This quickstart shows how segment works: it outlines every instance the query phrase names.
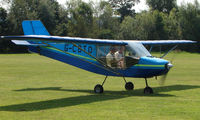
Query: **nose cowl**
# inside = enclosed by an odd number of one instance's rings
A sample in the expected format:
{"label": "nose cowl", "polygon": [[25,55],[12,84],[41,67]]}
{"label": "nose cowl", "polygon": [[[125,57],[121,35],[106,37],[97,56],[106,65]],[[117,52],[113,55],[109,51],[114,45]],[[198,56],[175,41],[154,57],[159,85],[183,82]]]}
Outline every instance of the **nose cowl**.
{"label": "nose cowl", "polygon": [[146,64],[152,66],[150,67],[149,68],[149,73],[150,73],[152,74],[148,76],[158,76],[163,75],[168,73],[173,66],[169,61],[163,59],[152,57],[142,57],[139,62],[139,64]]}
{"label": "nose cowl", "polygon": [[169,70],[174,66],[170,63],[167,63],[165,66],[166,69]]}

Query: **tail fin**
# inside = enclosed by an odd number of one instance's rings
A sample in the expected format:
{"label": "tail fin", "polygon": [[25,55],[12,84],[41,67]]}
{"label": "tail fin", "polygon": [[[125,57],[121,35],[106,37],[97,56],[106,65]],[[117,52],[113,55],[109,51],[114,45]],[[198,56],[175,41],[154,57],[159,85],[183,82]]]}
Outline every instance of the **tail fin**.
{"label": "tail fin", "polygon": [[24,30],[24,35],[46,35],[50,36],[49,32],[47,30],[43,24],[40,20],[26,20],[22,22],[23,32]]}
{"label": "tail fin", "polygon": [[[23,32],[24,30],[24,35],[45,35],[50,36],[49,32],[47,30],[40,20],[26,20],[22,22]],[[42,42],[38,41],[30,41],[22,40],[24,41],[19,40],[21,41],[17,40],[13,40],[11,41],[17,45],[27,45],[30,51],[37,52],[38,52],[38,51],[34,49],[32,49],[36,46],[36,47],[43,46],[45,45]],[[33,46],[34,46],[34,47],[30,47]]]}

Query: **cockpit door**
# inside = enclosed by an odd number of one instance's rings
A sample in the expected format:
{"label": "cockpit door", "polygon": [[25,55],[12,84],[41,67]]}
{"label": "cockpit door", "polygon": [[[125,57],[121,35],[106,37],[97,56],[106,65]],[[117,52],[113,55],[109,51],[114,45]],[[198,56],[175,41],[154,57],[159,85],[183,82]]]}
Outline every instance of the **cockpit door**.
{"label": "cockpit door", "polygon": [[136,64],[138,64],[139,60],[139,57],[136,56],[136,52],[131,49],[130,48],[127,44],[125,54],[125,58],[126,68],[128,68]]}
{"label": "cockpit door", "polygon": [[121,46],[107,45],[98,45],[97,48],[97,58],[108,66],[114,69],[124,69],[126,68],[126,64],[125,55],[126,48],[125,46]]}

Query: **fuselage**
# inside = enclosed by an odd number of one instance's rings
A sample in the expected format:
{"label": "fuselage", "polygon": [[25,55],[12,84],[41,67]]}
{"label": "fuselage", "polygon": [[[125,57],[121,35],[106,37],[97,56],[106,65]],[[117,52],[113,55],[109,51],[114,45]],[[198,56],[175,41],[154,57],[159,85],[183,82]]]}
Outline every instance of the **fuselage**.
{"label": "fuselage", "polygon": [[[103,45],[79,43],[75,44],[69,43],[53,44],[55,43],[48,43],[48,45],[39,46],[35,47],[36,46],[30,46],[29,49],[30,51],[38,53],[41,55],[52,58],[57,60],[74,66],[91,72],[108,76],[121,76],[127,77],[146,78],[157,76],[167,73],[169,71],[170,63],[166,60],[158,58],[152,57],[151,55],[146,49],[143,45],[133,41],[127,41],[128,44],[125,46]],[[124,64],[122,68],[118,66],[112,67],[111,68],[107,67],[106,62],[108,52],[109,54],[110,47],[115,47],[117,50],[123,47],[126,48],[122,50],[122,54],[121,56],[123,59],[122,64]],[[119,74],[115,73],[120,73],[120,75]]]}

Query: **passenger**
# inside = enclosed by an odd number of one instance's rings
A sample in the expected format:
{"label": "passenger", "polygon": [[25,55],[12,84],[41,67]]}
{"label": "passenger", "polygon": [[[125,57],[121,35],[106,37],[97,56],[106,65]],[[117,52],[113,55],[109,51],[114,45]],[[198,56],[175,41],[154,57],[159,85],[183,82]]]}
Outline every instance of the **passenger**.
{"label": "passenger", "polygon": [[112,68],[116,68],[117,66],[117,64],[115,58],[115,54],[116,50],[115,47],[112,46],[110,49],[110,51],[106,56],[106,62],[108,66]]}
{"label": "passenger", "polygon": [[121,46],[119,51],[115,52],[115,58],[117,62],[117,67],[121,69],[125,68],[124,67],[124,50],[125,50],[124,46]]}

